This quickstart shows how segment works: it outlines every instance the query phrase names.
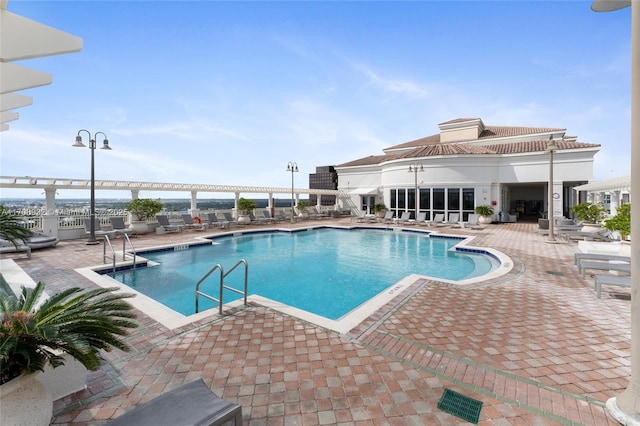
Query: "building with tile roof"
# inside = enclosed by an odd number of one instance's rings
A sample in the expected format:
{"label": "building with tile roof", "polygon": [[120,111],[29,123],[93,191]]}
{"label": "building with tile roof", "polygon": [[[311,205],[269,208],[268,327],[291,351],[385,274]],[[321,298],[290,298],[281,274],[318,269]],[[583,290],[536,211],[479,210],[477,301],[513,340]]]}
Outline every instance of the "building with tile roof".
{"label": "building with tile roof", "polygon": [[[385,148],[382,155],[373,155],[344,163],[335,167],[339,177],[338,189],[348,192],[347,203],[352,203],[348,207],[369,213],[375,203],[383,203],[399,216],[406,210],[416,217],[416,200],[418,212],[426,212],[428,220],[438,213],[458,213],[464,221],[477,205],[492,205],[496,212],[495,221],[506,217],[533,218],[545,216],[548,210],[548,184],[550,177],[550,154],[548,149],[551,139],[555,146],[553,157],[553,211],[555,216],[570,216],[570,208],[579,201],[580,193],[572,188],[593,181],[593,158],[600,148],[599,144],[578,142],[576,136],[568,136],[564,128],[485,125],[480,118],[459,118],[438,124],[440,133]],[[509,212],[509,216],[498,212]]]}

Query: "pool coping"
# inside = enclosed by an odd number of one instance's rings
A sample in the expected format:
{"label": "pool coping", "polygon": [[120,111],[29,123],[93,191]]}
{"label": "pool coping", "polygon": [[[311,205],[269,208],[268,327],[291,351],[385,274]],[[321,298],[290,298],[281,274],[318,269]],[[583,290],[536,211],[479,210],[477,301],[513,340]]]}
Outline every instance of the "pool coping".
{"label": "pool coping", "polygon": [[[340,333],[347,333],[407,288],[421,280],[458,286],[481,285],[509,273],[513,267],[513,262],[506,254],[494,249],[470,245],[475,237],[454,235],[427,230],[393,227],[317,225],[295,229],[274,228],[248,229],[239,229],[211,235],[200,235],[189,241],[179,244],[168,244],[145,248],[139,252],[144,253],[188,248],[193,246],[214,244],[214,239],[240,235],[275,232],[295,233],[326,228],[339,229],[369,229],[379,231],[420,233],[435,238],[449,238],[461,241],[449,250],[487,254],[499,264],[494,270],[479,277],[456,281],[416,274],[409,275],[394,283],[338,319],[333,320],[282,303],[259,295],[250,295],[246,300]],[[74,269],[80,274],[102,288],[117,288],[116,292],[136,295],[128,300],[130,304],[157,322],[171,330],[182,327],[217,314],[219,309],[215,308],[186,316],[125,285],[98,271],[110,270],[112,266],[101,264]],[[223,304],[226,309],[242,305],[242,299]],[[130,267],[134,261],[129,260],[116,263],[116,268]],[[143,256],[136,254],[136,263],[152,263]]]}

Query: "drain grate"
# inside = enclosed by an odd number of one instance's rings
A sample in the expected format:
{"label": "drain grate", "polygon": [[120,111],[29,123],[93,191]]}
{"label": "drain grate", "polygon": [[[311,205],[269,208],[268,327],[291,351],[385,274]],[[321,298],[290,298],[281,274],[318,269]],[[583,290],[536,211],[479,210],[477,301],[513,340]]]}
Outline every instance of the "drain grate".
{"label": "drain grate", "polygon": [[474,424],[478,423],[480,413],[482,406],[482,402],[476,400],[449,389],[445,388],[443,395],[438,403],[437,407],[442,410],[467,421]]}
{"label": "drain grate", "polygon": [[545,271],[549,274],[554,275],[563,276],[565,275],[561,272],[557,271]]}

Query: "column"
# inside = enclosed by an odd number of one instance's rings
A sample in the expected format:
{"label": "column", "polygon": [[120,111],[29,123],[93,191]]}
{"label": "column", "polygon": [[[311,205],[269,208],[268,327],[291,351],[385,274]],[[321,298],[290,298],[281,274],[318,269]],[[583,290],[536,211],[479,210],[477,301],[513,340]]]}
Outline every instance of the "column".
{"label": "column", "polygon": [[44,234],[46,235],[58,237],[58,216],[55,210],[55,202],[56,188],[45,188],[45,204],[46,210],[44,214],[41,218],[42,220],[42,229]]}
{"label": "column", "polygon": [[199,216],[199,211],[197,205],[197,191],[191,191],[191,200],[190,209],[187,211],[191,214],[192,218],[194,216]]}

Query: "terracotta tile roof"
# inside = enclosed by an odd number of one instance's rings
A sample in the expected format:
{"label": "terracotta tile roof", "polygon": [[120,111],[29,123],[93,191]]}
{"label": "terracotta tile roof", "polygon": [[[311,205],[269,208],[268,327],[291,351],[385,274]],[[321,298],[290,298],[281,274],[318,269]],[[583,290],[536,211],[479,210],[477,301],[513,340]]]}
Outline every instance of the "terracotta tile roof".
{"label": "terracotta tile roof", "polygon": [[[567,129],[559,128],[547,128],[516,126],[485,126],[484,130],[482,131],[477,140],[483,140],[495,138],[512,137],[519,136],[542,133],[557,132],[563,132]],[[440,143],[440,134],[437,134],[389,147],[387,150],[393,150]],[[456,122],[461,122],[468,121],[471,119],[456,119],[442,124],[446,124]],[[471,140],[465,141],[456,141],[455,143],[471,142]]]}
{"label": "terracotta tile roof", "polygon": [[[401,159],[430,157],[435,156],[462,155],[491,155],[514,154],[545,151],[549,141],[545,139],[528,141],[506,143],[487,145],[481,145],[466,143],[459,143],[431,144],[417,147],[410,151],[385,155],[367,157],[338,165],[337,167],[372,165],[380,164],[389,161]],[[556,141],[557,149],[561,150],[591,148],[596,148],[601,146],[600,144],[584,143],[572,141]]]}

